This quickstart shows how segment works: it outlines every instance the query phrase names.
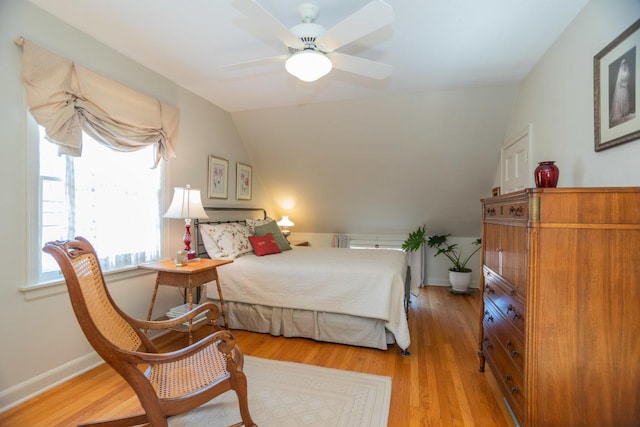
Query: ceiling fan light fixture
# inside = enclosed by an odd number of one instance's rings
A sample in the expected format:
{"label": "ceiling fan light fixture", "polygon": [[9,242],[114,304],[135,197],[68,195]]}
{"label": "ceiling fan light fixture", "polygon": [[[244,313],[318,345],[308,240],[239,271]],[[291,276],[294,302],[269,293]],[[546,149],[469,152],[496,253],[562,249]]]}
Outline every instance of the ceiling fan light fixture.
{"label": "ceiling fan light fixture", "polygon": [[323,53],[310,49],[306,49],[295,53],[288,58],[285,64],[286,71],[301,80],[307,82],[312,82],[317,80],[329,73],[332,68],[332,64],[329,58]]}

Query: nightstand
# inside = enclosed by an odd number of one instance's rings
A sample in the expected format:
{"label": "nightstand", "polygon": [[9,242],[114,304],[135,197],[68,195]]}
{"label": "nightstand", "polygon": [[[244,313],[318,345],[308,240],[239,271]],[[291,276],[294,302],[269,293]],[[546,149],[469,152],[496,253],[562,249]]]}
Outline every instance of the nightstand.
{"label": "nightstand", "polygon": [[[228,328],[228,324],[222,292],[218,278],[217,267],[234,262],[231,260],[218,260],[202,258],[196,261],[191,261],[185,266],[177,266],[173,260],[166,260],[140,265],[138,268],[152,270],[157,272],[155,286],[148,313],[147,320],[151,320],[151,318],[157,294],[158,288],[161,285],[183,288],[185,289],[184,301],[188,306],[190,310],[193,306],[193,289],[201,286],[212,281],[216,282],[221,308],[221,312],[225,328]],[[186,331],[189,335],[189,343],[192,343],[192,323],[190,322]]]}

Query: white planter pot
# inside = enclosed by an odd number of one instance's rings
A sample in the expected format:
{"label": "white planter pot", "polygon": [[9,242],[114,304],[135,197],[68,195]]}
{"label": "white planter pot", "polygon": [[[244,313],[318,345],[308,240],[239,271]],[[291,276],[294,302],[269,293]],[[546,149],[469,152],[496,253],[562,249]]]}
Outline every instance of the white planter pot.
{"label": "white planter pot", "polygon": [[453,290],[459,292],[468,292],[470,283],[472,277],[471,272],[461,272],[449,271],[449,280]]}

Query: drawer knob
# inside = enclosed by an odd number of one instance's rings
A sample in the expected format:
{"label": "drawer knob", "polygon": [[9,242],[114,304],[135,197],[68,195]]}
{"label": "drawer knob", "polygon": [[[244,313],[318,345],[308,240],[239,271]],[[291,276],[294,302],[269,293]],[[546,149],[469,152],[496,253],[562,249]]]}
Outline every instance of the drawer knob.
{"label": "drawer knob", "polygon": [[[514,395],[519,393],[519,389],[517,386],[513,386],[510,390],[511,394]],[[508,384],[512,382],[513,379],[508,373],[505,377],[504,382],[505,380],[505,384]]]}
{"label": "drawer knob", "polygon": [[516,320],[520,318],[521,317],[520,315],[511,304],[509,304],[506,311],[507,314],[513,312],[513,315],[510,317],[514,320]]}
{"label": "drawer knob", "polygon": [[485,289],[488,294],[495,294],[495,290],[489,285],[485,285]]}
{"label": "drawer knob", "polygon": [[516,350],[513,350],[511,354],[512,358],[516,358],[519,354],[520,353]]}

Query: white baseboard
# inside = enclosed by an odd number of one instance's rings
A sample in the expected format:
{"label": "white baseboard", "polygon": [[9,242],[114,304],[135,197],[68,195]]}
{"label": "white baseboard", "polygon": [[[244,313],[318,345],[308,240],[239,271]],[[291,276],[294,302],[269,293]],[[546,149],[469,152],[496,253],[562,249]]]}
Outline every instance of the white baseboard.
{"label": "white baseboard", "polygon": [[[104,361],[96,352],[92,352],[68,362],[55,368],[13,386],[5,390],[0,391],[0,414],[31,399],[104,363]],[[169,330],[162,332],[155,332],[149,336],[153,340],[167,333]]]}
{"label": "white baseboard", "polygon": [[[448,281],[448,277],[447,279],[437,280],[439,279],[433,279],[429,280],[427,284],[425,286],[443,287],[447,287],[451,286]],[[479,289],[480,284],[478,281],[474,281],[472,280],[470,284],[470,288],[472,288]]]}
{"label": "white baseboard", "polygon": [[0,392],[0,413],[4,412],[32,398],[97,366],[105,362],[94,352],[73,360],[21,383]]}

